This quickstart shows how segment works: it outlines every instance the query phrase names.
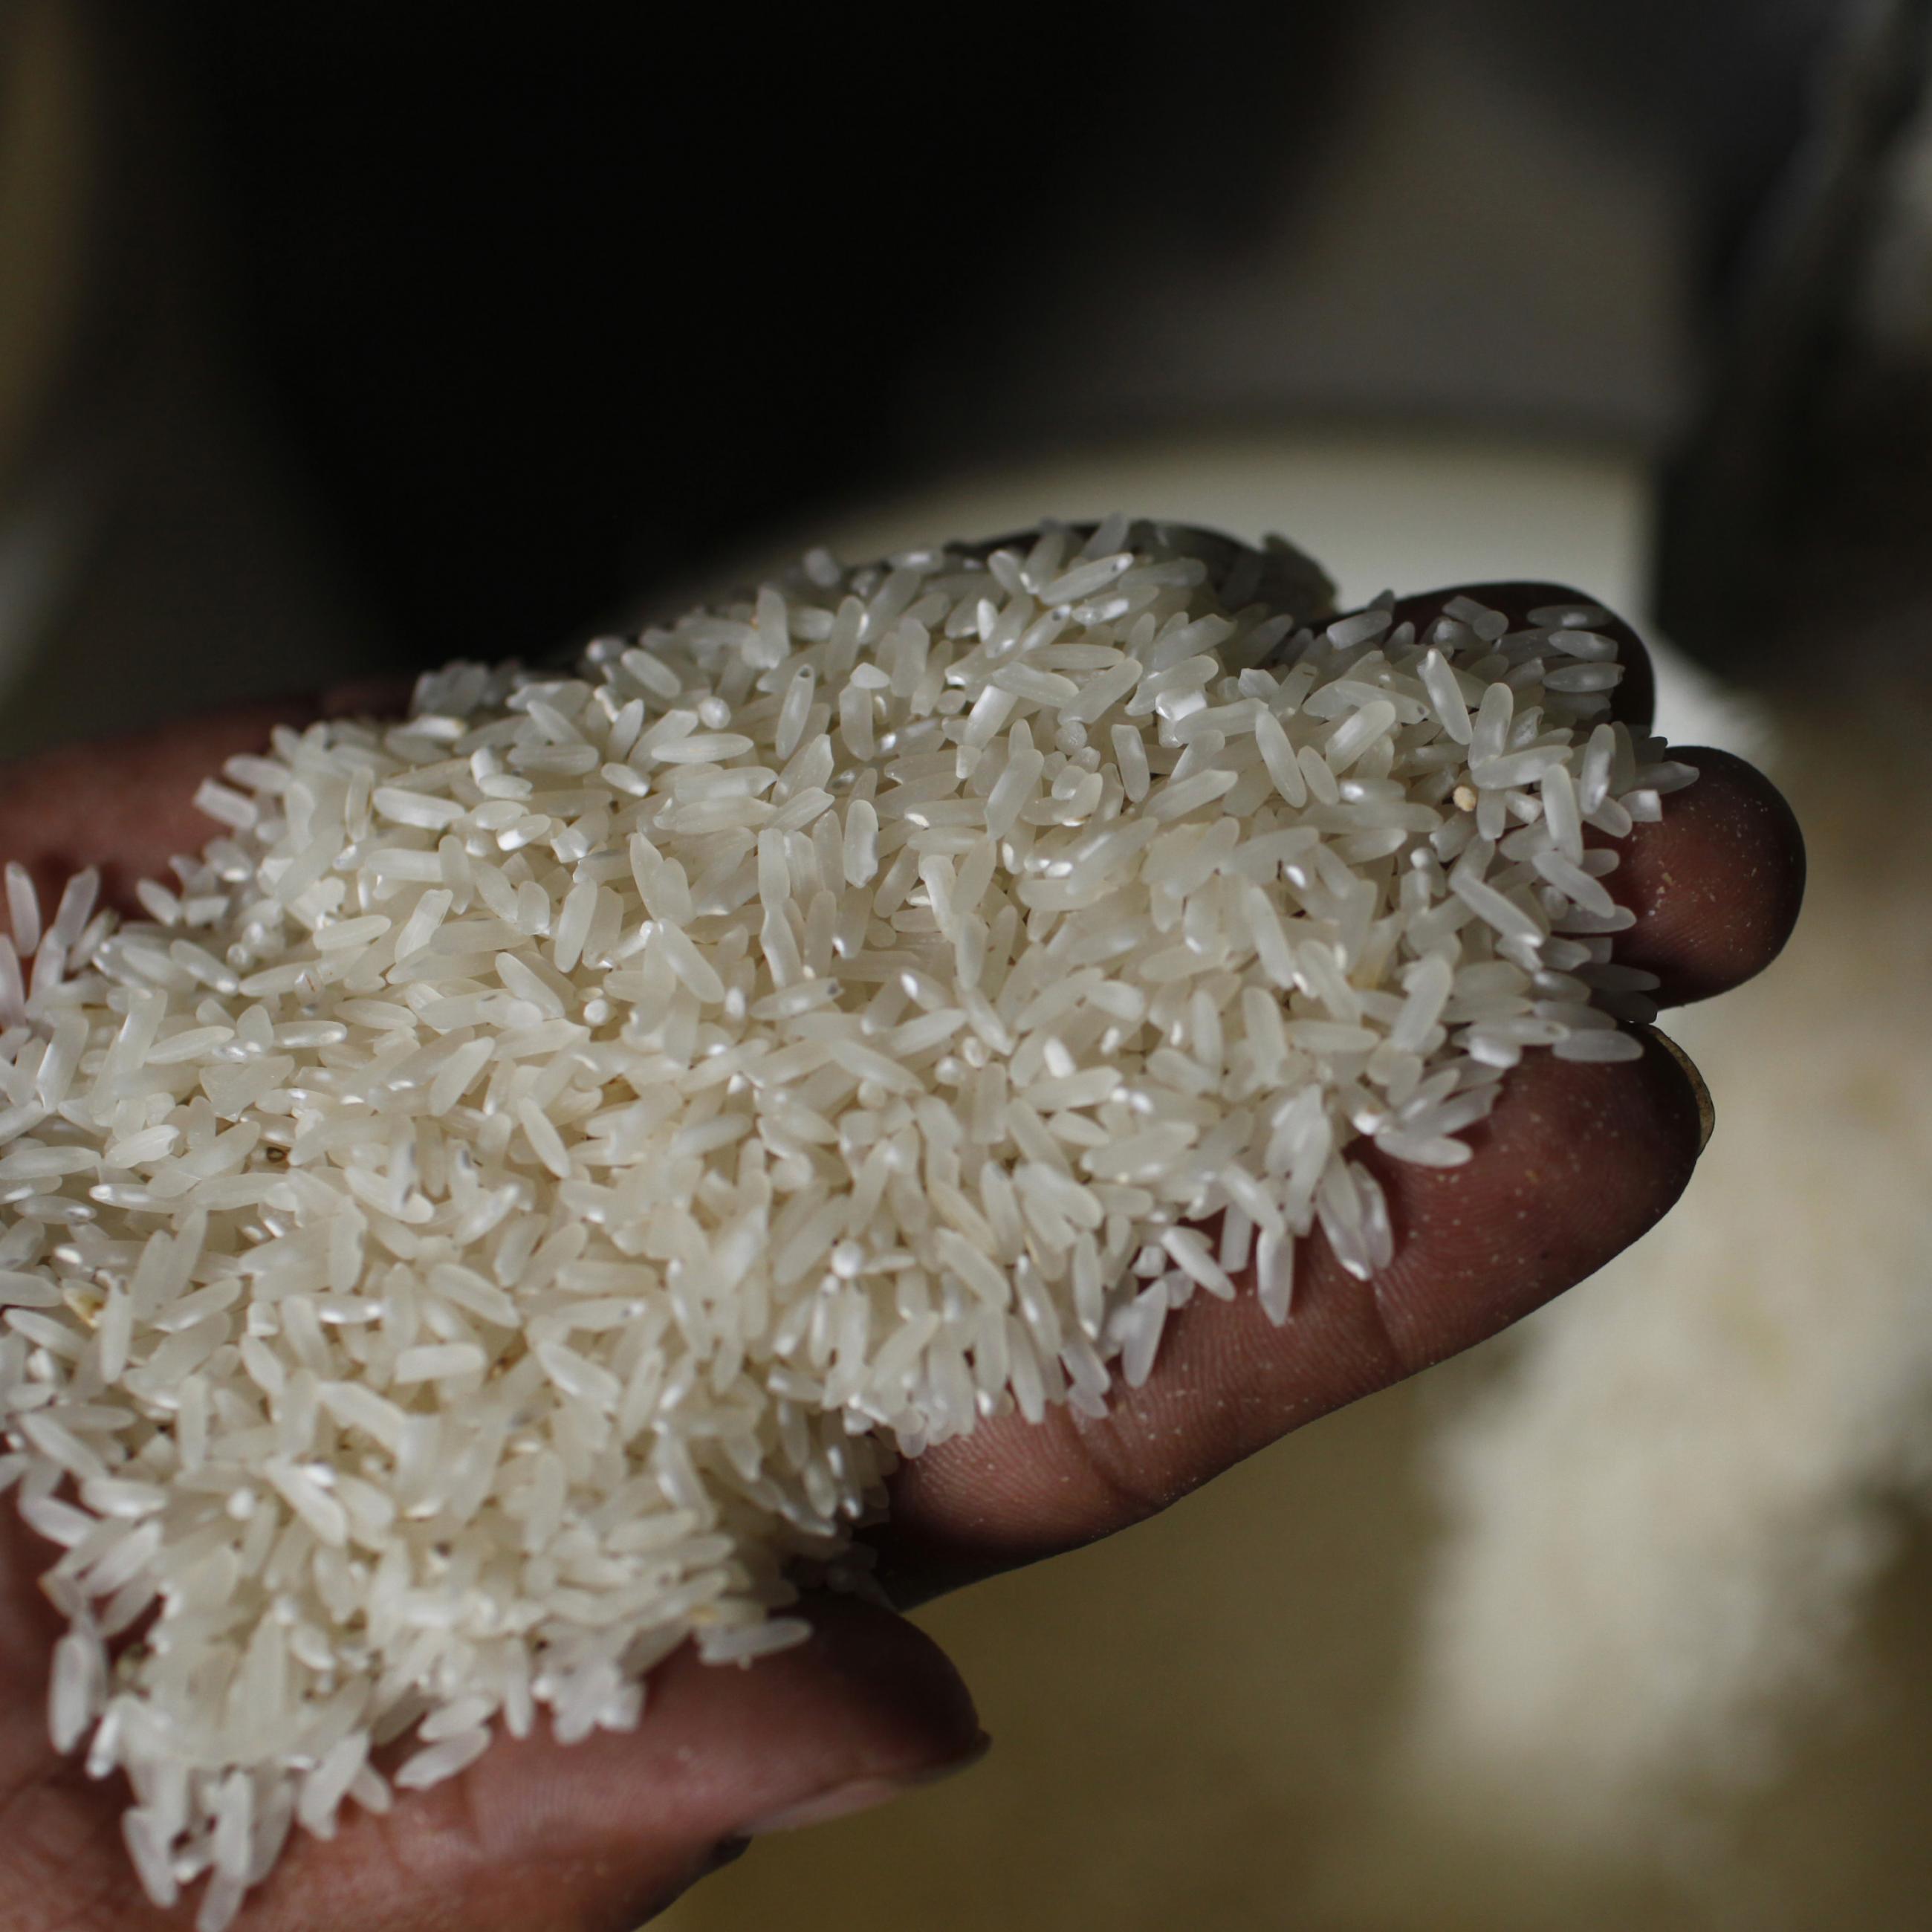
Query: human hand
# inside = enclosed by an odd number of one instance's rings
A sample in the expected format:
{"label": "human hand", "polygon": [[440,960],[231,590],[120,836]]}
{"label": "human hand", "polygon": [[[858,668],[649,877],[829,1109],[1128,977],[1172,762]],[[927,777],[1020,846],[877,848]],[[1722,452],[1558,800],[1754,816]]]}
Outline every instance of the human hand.
{"label": "human hand", "polygon": [[[1459,1170],[1378,1166],[1398,1229],[1395,1263],[1367,1285],[1344,1273],[1317,1236],[1301,1256],[1294,1316],[1277,1330],[1248,1294],[1228,1306],[1199,1300],[1172,1318],[1154,1376],[1139,1390],[1118,1390],[1103,1421],[1057,1409],[1040,1426],[999,1418],[902,1470],[881,1545],[884,1576],[900,1601],[1104,1534],[1154,1510],[1294,1426],[1486,1336],[1598,1268],[1661,1216],[1687,1180],[1701,1139],[1699,1097],[1676,1058],[1652,1041],[1641,1060],[1601,1066],[1526,1058]],[[543,1736],[500,1743],[460,1779],[406,1798],[386,1817],[350,1810],[331,1844],[299,1837],[244,1912],[244,1927],[622,1928],[638,1922],[756,1831],[858,1808],[975,1755],[980,1742],[970,1699],[944,1658],[915,1629],[882,1610],[846,1601],[814,1606],[815,1638],[745,1671],[704,1668],[683,1655],[656,1672],[646,1723],[563,1749]],[[1795,918],[1803,866],[1796,826],[1766,782],[1721,753],[1694,753],[1701,781],[1666,800],[1664,821],[1634,832],[1611,889],[1640,915],[1618,956],[1660,974],[1665,1002],[1702,997],[1751,976],[1774,956]],[[46,1660],[58,1624],[32,1582],[51,1558],[8,1515],[0,1553],[0,1650],[14,1666],[0,1694],[0,1920],[22,1930],[187,1922],[145,1904],[118,1841],[122,1794],[54,1756],[45,1729]],[[126,905],[134,880],[209,836],[190,802],[196,783],[234,752],[254,748],[287,706],[207,718],[135,743],[48,754],[0,778],[0,857],[21,859],[46,892],[79,865],[102,864],[109,898]],[[1553,586],[1474,586],[1466,593],[1509,610],[1574,598]],[[1634,668],[1619,708],[1640,724],[1648,708],[1648,674]],[[332,709],[368,709],[378,700],[359,693]],[[1633,667],[1641,649],[1620,630]]]}

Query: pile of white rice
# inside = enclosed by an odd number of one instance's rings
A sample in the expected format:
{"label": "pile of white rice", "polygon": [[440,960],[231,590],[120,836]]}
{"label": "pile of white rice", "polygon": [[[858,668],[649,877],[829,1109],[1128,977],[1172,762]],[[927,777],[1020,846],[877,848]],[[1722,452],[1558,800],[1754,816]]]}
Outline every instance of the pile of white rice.
{"label": "pile of white rice", "polygon": [[[847,572],[821,552],[747,603],[591,647],[568,675],[458,665],[423,681],[407,722],[290,728],[200,795],[226,833],[141,894],[148,922],[117,926],[78,878],[48,923],[16,868],[0,971],[0,1484],[62,1555],[47,1586],[69,1622],[52,1673],[53,1741],[132,1782],[126,1844],[157,1903],[208,1874],[200,1924],[224,1925],[297,1824],[327,1837],[346,1798],[370,1809],[457,1772],[546,1706],[562,1739],[638,1720],[646,1670],[690,1638],[711,1660],[745,1660],[800,1639],[794,1580],[838,1572],[894,1462],[1008,1408],[1101,1410],[1112,1379],[1144,1380],[1169,1311],[1247,1280],[1277,1322],[1291,1312],[1295,1240],[1318,1225],[1343,1264],[1366,1277],[1392,1252],[1383,1192],[1351,1149],[1448,1168],[1526,1048],[1594,1061],[1634,1057],[1649,979],[1612,963],[1613,838],[1694,775],[1606,718],[1619,667],[1589,607],[1536,610],[1526,628],[1455,598],[1418,634],[1386,606],[1307,630],[1326,586],[1298,554],[1123,519]],[[370,1754],[414,1733],[386,1777]]]}

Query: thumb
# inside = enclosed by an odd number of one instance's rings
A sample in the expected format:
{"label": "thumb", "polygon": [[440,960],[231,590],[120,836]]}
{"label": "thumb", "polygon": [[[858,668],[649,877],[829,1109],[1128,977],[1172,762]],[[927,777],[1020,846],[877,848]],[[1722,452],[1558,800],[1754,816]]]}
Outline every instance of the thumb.
{"label": "thumb", "polygon": [[402,1796],[386,1816],[350,1810],[332,1843],[299,1838],[251,1904],[262,1932],[352,1924],[368,1932],[450,1923],[472,1932],[628,1932],[756,1836],[861,1810],[976,1760],[986,1745],[969,1694],[944,1654],[921,1631],[882,1609],[842,1599],[814,1605],[808,1641],[745,1667],[702,1665],[687,1648],[653,1673],[639,1728],[560,1747],[545,1732],[497,1744],[469,1772],[445,1785]]}

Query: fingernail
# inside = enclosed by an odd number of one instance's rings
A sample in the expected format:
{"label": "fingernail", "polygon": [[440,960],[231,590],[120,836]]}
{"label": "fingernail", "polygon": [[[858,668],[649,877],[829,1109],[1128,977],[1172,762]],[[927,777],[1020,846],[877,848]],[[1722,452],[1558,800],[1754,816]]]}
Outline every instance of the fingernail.
{"label": "fingernail", "polygon": [[824,1823],[877,1807],[914,1790],[937,1783],[972,1767],[984,1756],[990,1747],[990,1738],[982,1732],[964,1754],[943,1763],[913,1772],[851,1780],[759,1818],[741,1828],[746,1839]]}
{"label": "fingernail", "polygon": [[1714,1130],[1716,1116],[1714,1100],[1700,1069],[1682,1046],[1665,1034],[1652,1026],[1648,1030],[1652,1038],[1666,1052],[1684,1073],[1693,1091],[1699,1114],[1700,1128],[1699,1156],[1708,1145]]}

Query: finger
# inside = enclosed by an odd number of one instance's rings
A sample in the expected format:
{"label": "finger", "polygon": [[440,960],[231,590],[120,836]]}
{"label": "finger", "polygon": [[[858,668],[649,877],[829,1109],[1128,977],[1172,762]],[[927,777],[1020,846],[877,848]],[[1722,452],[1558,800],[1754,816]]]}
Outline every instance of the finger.
{"label": "finger", "polygon": [[1697,1096],[1673,1054],[1650,1038],[1641,1060],[1588,1066],[1530,1054],[1514,1072],[1490,1120],[1469,1132],[1474,1157],[1460,1169],[1434,1171],[1364,1154],[1388,1193],[1397,1240],[1394,1263],[1370,1284],[1346,1274],[1318,1234],[1301,1244],[1294,1312],[1282,1328],[1269,1322],[1246,1282],[1232,1304],[1199,1297],[1170,1320],[1153,1375],[1141,1390],[1114,1388],[1103,1420],[1057,1408],[1036,1426],[1012,1414],[985,1421],[973,1435],[935,1448],[900,1471],[881,1549],[892,1589],[904,1600],[1108,1534],[1160,1509],[1293,1428],[1486,1338],[1598,1268],[1661,1218],[1687,1183],[1702,1140]]}
{"label": "finger", "polygon": [[1396,622],[1413,622],[1419,640],[1427,641],[1431,626],[1443,615],[1445,604],[1459,596],[1502,614],[1513,631],[1531,627],[1535,621],[1532,614],[1567,606],[1594,613],[1585,628],[1615,640],[1624,675],[1611,695],[1611,715],[1640,733],[1648,733],[1654,716],[1655,698],[1654,674],[1647,650],[1633,626],[1571,586],[1537,580],[1506,580],[1464,584],[1418,594],[1397,600],[1393,612]]}
{"label": "finger", "polygon": [[749,1836],[878,1802],[976,1754],[980,1734],[970,1696],[941,1652],[921,1633],[882,1610],[845,1600],[822,1606],[809,1643],[742,1668],[704,1666],[685,1652],[653,1676],[646,1717],[638,1729],[560,1747],[546,1735],[500,1743],[462,1779],[400,1800],[386,1819],[358,1814],[332,1846],[302,1841],[265,1889],[261,1906],[266,1928],[416,1928],[437,1912],[476,1932],[552,1926],[628,1932]]}
{"label": "finger", "polygon": [[304,725],[320,718],[400,710],[406,701],[407,686],[386,682],[346,686],[320,698],[290,699],[233,707],[182,722],[159,731],[43,752],[0,769],[0,862],[15,860],[26,868],[48,911],[68,877],[91,864],[103,872],[102,901],[125,913],[135,910],[132,888],[139,879],[164,876],[172,856],[200,850],[220,828],[194,805],[195,792],[230,756],[262,751],[277,724]]}
{"label": "finger", "polygon": [[1637,914],[1637,924],[1616,940],[1617,962],[1657,973],[1662,983],[1654,998],[1665,1005],[1698,1000],[1735,987],[1765,969],[1782,950],[1796,925],[1804,893],[1806,866],[1802,835],[1789,805],[1768,780],[1744,762],[1720,750],[1672,748],[1672,758],[1696,766],[1700,776],[1687,788],[1664,795],[1660,821],[1638,825],[1620,844],[1621,863],[1604,882],[1612,898]]}
{"label": "finger", "polygon": [[[743,1668],[706,1666],[684,1651],[653,1673],[644,1718],[636,1729],[560,1746],[544,1730],[524,1740],[500,1739],[467,1773],[424,1792],[400,1792],[385,1816],[348,1807],[328,1842],[298,1833],[271,1877],[251,1896],[242,1922],[255,1932],[410,1932],[445,1924],[480,1932],[629,1932],[754,1836],[864,1808],[974,1760],[985,1744],[969,1696],[940,1650],[914,1628],[883,1610],[847,1600],[815,1606],[809,1642]],[[59,1895],[71,1899],[76,1874],[86,1881],[90,1912],[61,1922],[136,1929],[184,1922],[188,1912],[160,1915],[140,1898],[118,1838],[118,1795],[66,1768],[35,1783],[29,1802],[40,1836],[62,1850]]]}
{"label": "finger", "polygon": [[[1663,982],[1655,997],[1661,1005],[1682,1004],[1730,989],[1762,971],[1788,940],[1802,903],[1806,866],[1802,838],[1793,814],[1773,785],[1742,761],[1719,751],[1672,749],[1672,758],[1696,765],[1703,776],[1688,790],[1666,795],[1661,822],[1640,825],[1622,844],[1622,865],[1606,882],[1612,896],[1639,914],[1640,927],[1618,940],[1618,962],[1657,972]],[[1461,585],[1397,600],[1395,621],[1413,622],[1424,639],[1450,600],[1461,597],[1498,611],[1516,629],[1564,605],[1594,611],[1588,628],[1616,640],[1625,676],[1612,695],[1612,714],[1641,734],[1650,730],[1656,693],[1652,660],[1634,628],[1573,587],[1544,581],[1494,581]],[[1616,843],[1592,832],[1591,844]]]}

